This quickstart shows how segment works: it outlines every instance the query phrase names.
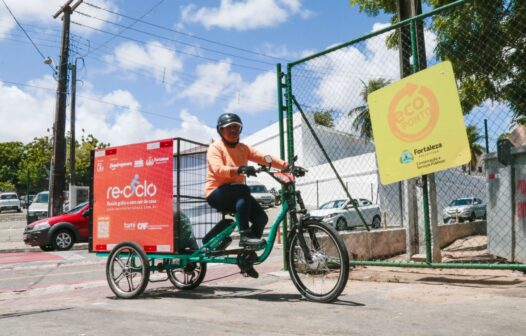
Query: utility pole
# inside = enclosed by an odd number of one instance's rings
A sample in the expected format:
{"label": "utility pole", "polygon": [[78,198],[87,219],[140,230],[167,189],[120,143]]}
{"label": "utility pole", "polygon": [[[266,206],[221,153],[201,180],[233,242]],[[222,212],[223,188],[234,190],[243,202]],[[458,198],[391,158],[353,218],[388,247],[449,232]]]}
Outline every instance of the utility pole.
{"label": "utility pole", "polygon": [[69,55],[70,16],[74,9],[80,5],[83,0],[78,0],[73,7],[69,7],[74,0],[68,0],[52,17],[56,19],[63,12],[63,24],[61,53],[59,69],[59,76],[57,86],[55,118],[53,129],[53,155],[52,159],[49,186],[49,198],[48,215],[53,216],[62,213],[62,207],[64,199],[65,175],[65,161],[66,154],[65,131],[67,84],[68,59]]}
{"label": "utility pole", "polygon": [[70,144],[70,192],[71,190],[71,186],[75,185],[75,140],[75,136],[76,100],[76,80],[77,62],[78,58],[76,58],[74,63],[70,65],[72,75],[71,80],[71,104],[70,109],[71,107],[70,122],[70,137],[71,135]]}

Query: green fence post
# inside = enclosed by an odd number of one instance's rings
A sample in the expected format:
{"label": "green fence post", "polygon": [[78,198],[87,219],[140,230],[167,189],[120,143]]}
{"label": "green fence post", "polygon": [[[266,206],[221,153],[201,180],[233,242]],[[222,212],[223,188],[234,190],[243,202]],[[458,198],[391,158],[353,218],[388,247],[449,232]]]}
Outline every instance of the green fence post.
{"label": "green fence post", "polygon": [[[286,110],[286,106],[283,105],[283,84],[282,80],[284,75],[282,71],[281,63],[276,65],[277,81],[278,107],[278,115],[279,135],[280,153],[280,157],[282,160],[286,160],[285,156],[284,137],[283,110]],[[282,236],[283,258],[283,266],[284,270],[288,270],[287,261],[287,218],[286,215],[282,223]],[[284,187],[282,186],[280,191],[281,197],[282,203],[284,199]]]}
{"label": "green fence post", "polygon": [[[429,264],[432,262],[431,239],[430,231],[429,212],[428,180],[427,175],[423,175],[422,177],[423,187],[422,185],[423,193],[423,203],[424,225],[426,245],[426,260]],[[417,46],[416,39],[416,21],[414,18],[410,23],[411,43],[413,62],[413,72],[415,73],[419,71],[419,63]]]}

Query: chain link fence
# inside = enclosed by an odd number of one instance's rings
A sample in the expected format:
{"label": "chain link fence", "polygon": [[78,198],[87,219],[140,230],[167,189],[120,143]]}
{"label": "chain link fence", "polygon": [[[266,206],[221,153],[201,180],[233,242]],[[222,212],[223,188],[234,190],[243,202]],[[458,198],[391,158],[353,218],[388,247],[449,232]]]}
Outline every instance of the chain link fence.
{"label": "chain link fence", "polygon": [[[526,263],[526,154],[526,127],[526,22],[526,3],[522,1],[457,1],[457,3],[391,26],[375,24],[374,33],[289,64],[287,70],[287,96],[288,116],[292,123],[288,146],[299,156],[299,163],[309,169],[309,175],[297,183],[312,214],[341,230],[355,261],[405,262],[418,260],[460,266],[523,268],[519,263]],[[430,234],[426,236],[423,201],[423,184],[421,178],[385,185],[380,184],[367,97],[371,92],[397,81],[410,74],[446,60],[451,61],[454,69],[472,156],[468,164],[429,175],[428,191],[430,202]],[[509,166],[499,163],[496,154],[498,139],[509,139],[514,145]]]}

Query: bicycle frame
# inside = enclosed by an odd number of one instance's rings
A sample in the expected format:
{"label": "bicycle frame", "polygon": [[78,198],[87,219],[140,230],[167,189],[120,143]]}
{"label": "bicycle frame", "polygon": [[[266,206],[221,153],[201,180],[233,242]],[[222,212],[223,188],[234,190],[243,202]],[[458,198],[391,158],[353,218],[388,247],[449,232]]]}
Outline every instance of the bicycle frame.
{"label": "bicycle frame", "polygon": [[[211,239],[197,250],[189,254],[174,254],[170,255],[162,254],[146,253],[149,259],[152,272],[156,269],[154,260],[159,259],[163,260],[163,269],[175,269],[185,267],[188,262],[220,263],[227,264],[238,264],[238,257],[227,256],[238,252],[249,251],[242,248],[234,250],[229,254],[223,251],[214,251],[219,244],[233,233],[236,227],[239,229],[238,219],[236,214],[236,220],[230,225]],[[295,206],[294,199],[291,197],[293,193],[296,195],[300,208],[300,212],[306,213],[306,211],[299,191],[291,190],[290,186],[295,184],[293,183],[286,184],[277,178],[265,167],[261,167],[259,172],[266,172],[278,182],[286,187],[285,195],[281,204],[281,211],[275,219],[270,228],[266,243],[255,251],[263,251],[258,257],[256,263],[261,263],[265,261],[272,251],[279,226],[288,212],[292,212],[292,230],[300,230],[302,221],[296,217],[296,210],[290,207]],[[299,235],[300,244],[306,257],[310,260],[310,253],[307,248],[303,235]],[[106,256],[110,254],[106,252],[96,254],[100,256]],[[214,254],[222,254],[226,256],[214,256]]]}

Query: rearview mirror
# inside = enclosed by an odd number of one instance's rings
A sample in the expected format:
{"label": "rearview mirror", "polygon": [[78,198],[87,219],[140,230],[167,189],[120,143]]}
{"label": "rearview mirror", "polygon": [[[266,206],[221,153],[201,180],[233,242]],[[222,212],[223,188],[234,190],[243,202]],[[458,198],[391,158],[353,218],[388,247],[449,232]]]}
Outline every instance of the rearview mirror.
{"label": "rearview mirror", "polygon": [[269,166],[272,162],[273,161],[271,156],[269,155],[265,155],[264,158],[265,162],[269,164]]}

